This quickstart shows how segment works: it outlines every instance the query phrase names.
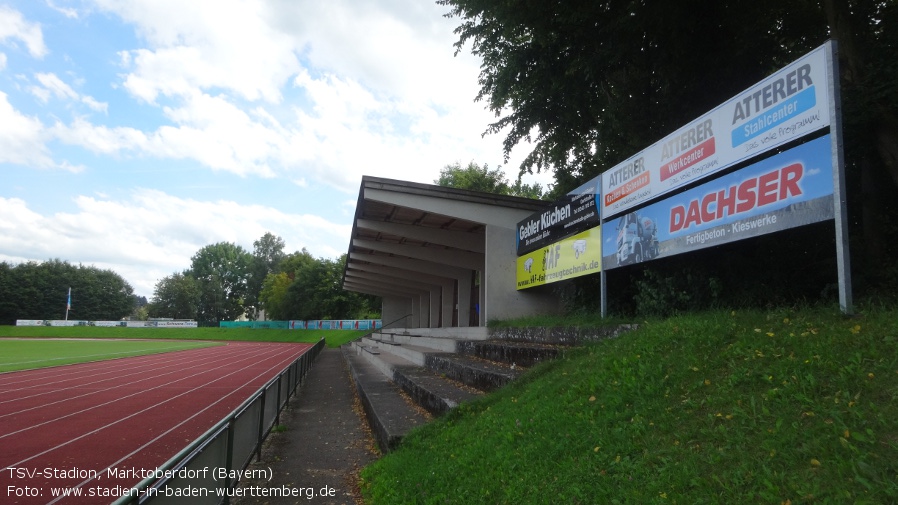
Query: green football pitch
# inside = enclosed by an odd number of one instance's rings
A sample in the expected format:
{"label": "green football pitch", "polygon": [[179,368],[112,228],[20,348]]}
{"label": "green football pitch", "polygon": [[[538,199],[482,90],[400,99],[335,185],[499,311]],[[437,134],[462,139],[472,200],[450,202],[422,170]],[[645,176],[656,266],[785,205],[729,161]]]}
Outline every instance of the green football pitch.
{"label": "green football pitch", "polygon": [[220,345],[216,342],[191,342],[171,340],[150,341],[146,340],[111,340],[107,339],[97,340],[75,339],[0,339],[0,372],[30,369],[69,364],[167,352]]}

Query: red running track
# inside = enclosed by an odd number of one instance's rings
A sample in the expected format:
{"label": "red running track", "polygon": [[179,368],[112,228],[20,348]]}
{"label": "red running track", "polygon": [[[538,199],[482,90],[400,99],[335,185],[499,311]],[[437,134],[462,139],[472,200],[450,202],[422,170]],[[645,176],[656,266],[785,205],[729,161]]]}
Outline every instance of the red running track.
{"label": "red running track", "polygon": [[[251,343],[237,342],[215,347],[10,373],[0,375],[0,504],[88,504],[111,503],[116,497],[87,497],[87,492],[101,493],[136,485],[141,478],[114,478],[107,470],[154,470],[208,430],[311,347],[307,344]],[[54,498],[53,488],[79,488],[84,496],[80,498]]]}

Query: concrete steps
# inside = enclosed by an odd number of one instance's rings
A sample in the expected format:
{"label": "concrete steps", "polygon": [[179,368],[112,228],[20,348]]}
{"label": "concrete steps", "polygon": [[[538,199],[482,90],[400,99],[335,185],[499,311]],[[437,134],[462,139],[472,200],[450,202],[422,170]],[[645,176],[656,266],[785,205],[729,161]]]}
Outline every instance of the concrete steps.
{"label": "concrete steps", "polygon": [[398,387],[376,366],[343,345],[342,352],[350,371],[370,427],[382,451],[388,452],[396,448],[404,435],[411,429],[429,420],[427,416],[416,409],[403,398]]}
{"label": "concrete steps", "polygon": [[404,433],[427,420],[429,416],[439,416],[460,404],[502,387],[517,378],[530,366],[558,355],[562,346],[507,340],[490,340],[486,328],[448,328],[444,329],[399,329],[383,330],[343,346],[342,351],[351,371],[370,425],[379,445],[384,452],[394,449]]}

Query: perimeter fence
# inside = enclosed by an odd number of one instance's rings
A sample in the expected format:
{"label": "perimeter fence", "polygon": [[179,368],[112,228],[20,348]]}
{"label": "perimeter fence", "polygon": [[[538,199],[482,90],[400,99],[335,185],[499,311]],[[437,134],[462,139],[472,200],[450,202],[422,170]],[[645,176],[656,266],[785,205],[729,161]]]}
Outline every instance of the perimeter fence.
{"label": "perimeter fence", "polygon": [[208,504],[228,503],[227,490],[237,485],[237,479],[233,477],[244,472],[255,456],[257,460],[261,458],[262,444],[275,426],[279,424],[280,413],[301,384],[313,363],[325,346],[326,340],[322,339],[263,386],[240,406],[175,456],[155,470],[154,475],[146,478],[132,488],[124,490],[122,497],[115,501],[113,505],[130,505],[150,503],[154,505],[175,503]]}

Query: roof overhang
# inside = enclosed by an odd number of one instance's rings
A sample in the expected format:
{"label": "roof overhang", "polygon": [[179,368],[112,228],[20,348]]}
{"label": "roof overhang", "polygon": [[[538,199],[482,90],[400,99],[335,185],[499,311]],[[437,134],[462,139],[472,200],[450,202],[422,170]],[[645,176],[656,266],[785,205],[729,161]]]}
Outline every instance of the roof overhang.
{"label": "roof overhang", "polygon": [[513,228],[521,215],[541,211],[549,202],[410,182],[365,176],[361,182],[343,279],[344,289],[372,294],[381,292],[385,297],[403,293],[414,294],[443,286],[483,268],[486,252],[485,229],[491,225]]}

